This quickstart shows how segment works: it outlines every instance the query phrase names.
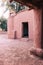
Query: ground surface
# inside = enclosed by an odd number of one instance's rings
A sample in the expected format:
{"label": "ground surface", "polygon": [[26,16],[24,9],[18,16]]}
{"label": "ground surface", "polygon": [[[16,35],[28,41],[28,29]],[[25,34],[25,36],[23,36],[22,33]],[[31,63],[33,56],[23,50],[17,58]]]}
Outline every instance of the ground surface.
{"label": "ground surface", "polygon": [[43,60],[39,58],[35,57],[31,57],[29,51],[29,49],[33,46],[33,42],[30,40],[25,41],[27,40],[24,40],[24,41],[20,39],[21,40],[17,39],[13,40],[15,39],[11,40],[13,39],[9,39],[8,40],[7,35],[3,34],[0,34],[0,65],[43,65]]}

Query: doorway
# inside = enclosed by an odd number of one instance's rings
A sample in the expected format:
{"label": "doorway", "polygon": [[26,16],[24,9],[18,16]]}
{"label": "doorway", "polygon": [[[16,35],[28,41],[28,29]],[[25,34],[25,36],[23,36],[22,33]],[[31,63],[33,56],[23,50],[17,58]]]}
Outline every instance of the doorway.
{"label": "doorway", "polygon": [[22,30],[23,32],[22,33],[22,37],[28,37],[28,22],[23,22],[22,25],[23,26]]}

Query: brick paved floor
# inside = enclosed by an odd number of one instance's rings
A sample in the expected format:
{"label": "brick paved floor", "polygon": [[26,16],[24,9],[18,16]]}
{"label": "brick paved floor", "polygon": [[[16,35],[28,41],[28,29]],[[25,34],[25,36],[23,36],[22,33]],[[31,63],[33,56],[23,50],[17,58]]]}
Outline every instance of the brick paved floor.
{"label": "brick paved floor", "polygon": [[7,35],[3,34],[0,34],[0,65],[43,65],[43,60],[42,60],[39,58],[35,57],[31,57],[29,51],[29,50],[33,45],[33,41],[30,40],[30,41],[27,40],[26,42],[24,39],[24,41],[20,39],[21,40],[17,39],[13,40],[15,39],[9,39],[8,40]]}

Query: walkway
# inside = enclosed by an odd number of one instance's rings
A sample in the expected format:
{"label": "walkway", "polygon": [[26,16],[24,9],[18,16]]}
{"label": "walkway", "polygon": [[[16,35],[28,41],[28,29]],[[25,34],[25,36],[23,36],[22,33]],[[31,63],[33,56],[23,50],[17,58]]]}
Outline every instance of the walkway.
{"label": "walkway", "polygon": [[27,41],[29,40],[25,41],[24,41],[20,39],[21,40],[17,39],[18,40],[14,39],[16,40],[12,39],[8,39],[6,34],[0,34],[0,65],[43,65],[43,60],[40,59],[36,57],[33,58],[30,56],[29,49],[32,47],[33,43],[32,41]]}

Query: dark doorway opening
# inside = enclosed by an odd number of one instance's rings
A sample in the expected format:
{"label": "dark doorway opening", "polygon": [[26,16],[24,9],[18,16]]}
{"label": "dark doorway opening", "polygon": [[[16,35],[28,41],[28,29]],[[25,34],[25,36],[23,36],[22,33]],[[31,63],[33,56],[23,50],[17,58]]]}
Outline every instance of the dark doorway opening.
{"label": "dark doorway opening", "polygon": [[23,27],[22,30],[23,28],[22,37],[28,37],[28,22],[23,22],[22,25]]}

